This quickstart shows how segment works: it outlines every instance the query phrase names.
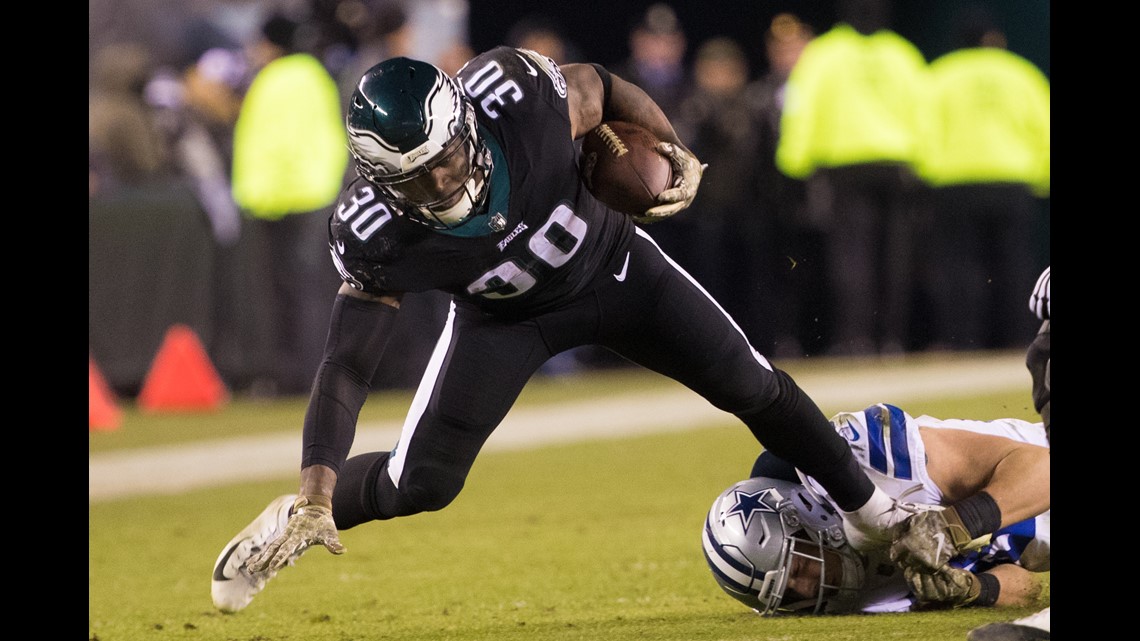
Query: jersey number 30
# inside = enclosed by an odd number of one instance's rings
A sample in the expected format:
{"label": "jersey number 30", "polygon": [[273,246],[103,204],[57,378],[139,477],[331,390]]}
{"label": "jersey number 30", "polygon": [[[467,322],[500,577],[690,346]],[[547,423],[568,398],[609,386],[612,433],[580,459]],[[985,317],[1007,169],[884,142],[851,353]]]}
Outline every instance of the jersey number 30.
{"label": "jersey number 30", "polygon": [[533,266],[544,265],[553,269],[560,267],[570,260],[579,248],[586,234],[587,223],[573,212],[566,204],[562,203],[556,207],[543,225],[531,235],[526,245],[530,260],[514,257],[509,258],[481,276],[465,288],[469,295],[478,295],[490,299],[500,299],[518,296],[533,287],[538,282]]}
{"label": "jersey number 30", "polygon": [[[580,247],[588,228],[586,221],[576,215],[566,203],[560,203],[551,213],[543,225],[532,234],[526,244],[527,256],[508,258],[482,275],[465,288],[469,295],[495,299],[511,298],[527,291],[535,285],[542,267],[557,269],[570,260]],[[365,242],[392,218],[392,213],[382,201],[376,199],[372,187],[364,186],[350,201],[348,207],[343,204],[336,210],[336,216],[343,222],[351,221],[349,228],[358,239]],[[333,259],[341,276],[350,282],[359,283],[344,267],[334,251]]]}

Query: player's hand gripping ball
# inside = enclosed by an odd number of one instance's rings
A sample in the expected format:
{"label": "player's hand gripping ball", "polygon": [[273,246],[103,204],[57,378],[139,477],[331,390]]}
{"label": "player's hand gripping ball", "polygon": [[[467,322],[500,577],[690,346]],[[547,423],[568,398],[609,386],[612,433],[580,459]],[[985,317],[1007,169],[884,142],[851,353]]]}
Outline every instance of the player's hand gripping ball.
{"label": "player's hand gripping ball", "polygon": [[693,156],[678,146],[662,142],[652,133],[638,125],[621,121],[606,121],[586,134],[583,143],[579,169],[582,179],[593,195],[613,209],[631,216],[635,221],[643,224],[661,220],[687,207],[692,202],[703,169]]}

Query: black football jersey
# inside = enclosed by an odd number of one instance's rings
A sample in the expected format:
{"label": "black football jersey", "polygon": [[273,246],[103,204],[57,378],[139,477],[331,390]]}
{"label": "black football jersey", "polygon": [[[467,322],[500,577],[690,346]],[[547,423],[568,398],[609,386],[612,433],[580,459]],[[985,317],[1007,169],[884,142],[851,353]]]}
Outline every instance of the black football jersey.
{"label": "black football jersey", "polygon": [[454,231],[434,231],[406,217],[372,185],[359,177],[343,190],[329,219],[330,249],[342,278],[356,288],[372,294],[416,292],[438,289],[472,302],[489,312],[532,313],[547,309],[587,288],[616,253],[623,250],[635,232],[629,218],[597,201],[583,186],[577,171],[579,148],[571,136],[566,83],[556,63],[532,51],[499,46],[470,60],[457,74],[458,84],[476,109],[479,134],[489,147],[494,163],[486,213]]}

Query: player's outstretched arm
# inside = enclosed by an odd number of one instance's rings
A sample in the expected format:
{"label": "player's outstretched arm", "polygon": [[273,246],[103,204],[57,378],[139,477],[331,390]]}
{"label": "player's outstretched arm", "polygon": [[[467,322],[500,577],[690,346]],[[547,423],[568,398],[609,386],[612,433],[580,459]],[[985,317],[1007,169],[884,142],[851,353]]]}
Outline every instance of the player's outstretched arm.
{"label": "player's outstretched arm", "polygon": [[998,436],[959,429],[942,429],[921,427],[921,432],[927,455],[927,470],[932,482],[941,489],[943,502],[950,504],[946,509],[915,514],[899,525],[890,548],[890,559],[901,566],[927,572],[943,568],[952,556],[966,548],[974,539],[1026,519],[1032,518],[1050,509],[1050,475],[1049,452],[1047,448]]}
{"label": "player's outstretched arm", "polygon": [[[326,466],[337,474],[347,458],[353,442],[359,413],[371,389],[371,381],[390,339],[398,311],[400,296],[376,295],[357,290],[345,282],[337,293],[330,319],[324,354],[316,374],[303,422],[301,469],[316,465]],[[332,487],[306,487],[302,478],[301,495],[315,495],[319,489],[331,499]]]}
{"label": "player's outstretched arm", "polygon": [[968,430],[920,428],[928,459],[927,469],[931,479],[942,491],[944,503],[954,505],[984,490],[992,497],[1000,509],[1001,522],[994,527],[1005,527],[1050,510],[1050,456],[1047,448],[994,435],[973,432]]}
{"label": "player's outstretched arm", "polygon": [[363,292],[344,283],[339,290],[333,307],[324,357],[317,371],[304,421],[300,490],[284,532],[257,555],[249,558],[248,567],[253,571],[278,570],[313,544],[321,544],[334,554],[343,554],[332,513],[332,501],[339,469],[346,459],[354,439],[357,418],[370,390],[371,379],[385,350],[400,302],[400,295],[376,295]]}

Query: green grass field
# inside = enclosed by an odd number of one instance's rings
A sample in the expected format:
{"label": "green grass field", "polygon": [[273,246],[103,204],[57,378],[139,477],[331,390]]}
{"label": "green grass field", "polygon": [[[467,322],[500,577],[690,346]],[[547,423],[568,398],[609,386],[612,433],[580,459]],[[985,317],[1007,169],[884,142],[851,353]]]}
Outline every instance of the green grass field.
{"label": "green grass field", "polygon": [[[89,639],[103,641],[178,639],[242,641],[487,640],[820,640],[963,641],[968,630],[982,623],[1025,615],[1039,608],[966,610],[895,615],[761,618],[719,591],[700,551],[700,530],[706,511],[719,491],[745,476],[759,448],[746,429],[728,420],[682,432],[482,454],[461,496],[445,510],[386,522],[374,522],[340,533],[348,552],[339,557],[314,548],[284,571],[241,613],[226,616],[212,609],[208,578],[220,548],[276,495],[295,491],[295,473],[273,481],[89,503]],[[119,431],[90,434],[91,454],[146,446],[299,428],[304,398],[267,404],[235,399],[221,412],[205,415],[145,416],[129,408]],[[930,396],[896,401],[912,414],[988,419],[1009,416],[1035,420],[1026,389],[1000,391],[970,398]],[[572,397],[586,400],[644,386],[670,386],[672,382],[637,370],[555,380],[535,380],[519,403],[531,407]],[[410,393],[373,394],[364,412],[364,420],[400,417]],[[826,413],[858,407],[822,407]]]}

